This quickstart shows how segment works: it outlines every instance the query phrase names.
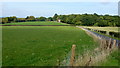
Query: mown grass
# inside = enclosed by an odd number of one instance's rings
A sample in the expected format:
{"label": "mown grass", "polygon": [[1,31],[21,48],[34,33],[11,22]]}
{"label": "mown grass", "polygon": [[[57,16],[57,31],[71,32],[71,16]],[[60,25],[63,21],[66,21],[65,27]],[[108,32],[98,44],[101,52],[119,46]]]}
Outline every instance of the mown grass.
{"label": "mown grass", "polygon": [[3,24],[1,25],[70,25],[68,24],[58,22],[50,21],[35,21],[33,22],[16,22]]}
{"label": "mown grass", "polygon": [[78,28],[70,26],[50,26],[15,26],[3,26],[2,29],[2,39],[3,47],[2,45],[3,50],[2,52],[3,62],[3,66],[54,66],[58,65],[58,61],[59,59],[61,63],[63,60],[70,51],[73,44],[77,45],[76,46],[76,55],[81,54],[85,52],[87,51],[85,50],[91,50],[95,48],[96,46],[96,42],[94,42],[92,37],[88,36],[84,31]]}

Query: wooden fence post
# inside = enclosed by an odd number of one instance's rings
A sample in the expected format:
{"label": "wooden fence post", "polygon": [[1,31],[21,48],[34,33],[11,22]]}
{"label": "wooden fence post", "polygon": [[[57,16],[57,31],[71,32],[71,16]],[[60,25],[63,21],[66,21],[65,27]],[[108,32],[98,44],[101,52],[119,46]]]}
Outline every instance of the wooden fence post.
{"label": "wooden fence post", "polygon": [[110,49],[111,43],[112,41],[110,37],[108,45],[108,51]]}
{"label": "wooden fence post", "polygon": [[114,40],[113,43],[112,48],[116,47],[116,40]]}
{"label": "wooden fence post", "polygon": [[118,42],[118,50],[120,50],[120,42]]}
{"label": "wooden fence post", "polygon": [[106,34],[109,35],[109,31],[106,31]]}
{"label": "wooden fence post", "polygon": [[70,50],[72,50],[71,54],[72,52],[70,60],[70,65],[73,66],[75,59],[75,51],[76,45],[72,45],[72,49]]}

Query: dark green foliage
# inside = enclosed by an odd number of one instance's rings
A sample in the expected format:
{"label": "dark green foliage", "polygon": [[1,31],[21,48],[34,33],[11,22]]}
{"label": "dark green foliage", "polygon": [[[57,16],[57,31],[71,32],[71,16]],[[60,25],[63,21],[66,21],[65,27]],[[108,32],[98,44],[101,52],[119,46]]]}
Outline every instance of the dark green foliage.
{"label": "dark green foliage", "polygon": [[35,21],[35,17],[33,16],[27,16],[26,19],[28,21]]}
{"label": "dark green foliage", "polygon": [[67,19],[66,15],[59,15],[59,20],[60,18],[61,22],[66,23],[66,17]]}
{"label": "dark green foliage", "polygon": [[2,24],[8,23],[8,18],[2,18]]}
{"label": "dark green foliage", "polygon": [[90,26],[98,26],[102,27],[109,26],[115,26],[113,27],[118,26],[120,26],[120,23],[118,23],[120,18],[119,16],[115,16],[105,15],[99,15],[95,13],[93,14],[81,14],[83,15],[78,14],[64,15],[59,15],[59,17],[61,20],[61,22],[71,24],[77,25]]}
{"label": "dark green foliage", "polygon": [[90,15],[86,15],[82,17],[81,20],[82,21],[84,26],[93,26],[95,22],[94,18]]}
{"label": "dark green foliage", "polygon": [[109,26],[107,21],[105,20],[101,20],[98,22],[98,26],[105,27],[105,26]]}
{"label": "dark green foliage", "polygon": [[58,17],[58,15],[56,14],[53,16],[53,20],[56,21]]}
{"label": "dark green foliage", "polygon": [[15,16],[11,17],[8,17],[2,18],[2,21],[0,23],[5,24],[5,23],[16,22],[17,21],[17,17]]}
{"label": "dark green foliage", "polygon": [[91,30],[90,28],[86,28],[86,29]]}
{"label": "dark green foliage", "polygon": [[12,16],[14,17],[8,17],[8,21],[14,21],[14,23],[17,19],[16,16]]}
{"label": "dark green foliage", "polygon": [[83,22],[79,21],[74,24],[76,25],[81,25],[82,23]]}
{"label": "dark green foliage", "polygon": [[110,35],[115,37],[120,38],[120,32],[109,32]]}
{"label": "dark green foliage", "polygon": [[87,14],[81,14],[83,15],[78,14],[64,15],[60,15],[56,14],[52,17],[47,17],[49,18],[43,17],[36,18],[33,16],[28,16],[25,18],[18,18],[14,16],[12,17],[8,17],[2,18],[2,22],[0,22],[0,23],[5,24],[5,23],[18,22],[33,21],[57,21],[59,18],[61,22],[64,23],[75,25],[91,26],[95,26],[104,27],[108,26],[115,27],[115,26],[119,27],[120,26],[119,19],[120,21],[120,17],[118,16],[104,15],[99,15],[95,13],[93,14],[89,14],[85,13]]}
{"label": "dark green foliage", "polygon": [[48,21],[53,21],[53,18],[52,17],[48,17],[47,20]]}
{"label": "dark green foliage", "polygon": [[101,33],[106,34],[106,31],[98,31]]}
{"label": "dark green foliage", "polygon": [[74,16],[71,15],[67,17],[66,22],[69,24],[75,24],[73,22]]}
{"label": "dark green foliage", "polygon": [[38,22],[39,21],[46,21],[46,18],[44,17],[39,17],[41,18],[36,18]]}
{"label": "dark green foliage", "polygon": [[27,20],[24,18],[17,18],[16,22],[25,22]]}

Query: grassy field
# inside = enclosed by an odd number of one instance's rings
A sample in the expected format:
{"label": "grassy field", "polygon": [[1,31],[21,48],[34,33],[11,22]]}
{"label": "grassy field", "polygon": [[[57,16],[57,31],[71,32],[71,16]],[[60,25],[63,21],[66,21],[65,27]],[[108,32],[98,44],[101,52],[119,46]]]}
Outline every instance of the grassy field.
{"label": "grassy field", "polygon": [[78,28],[70,26],[35,26],[3,26],[2,29],[2,40],[3,44],[2,48],[3,48],[2,54],[3,52],[2,58],[3,56],[3,66],[53,66],[58,65],[58,60],[63,61],[64,58],[65,60],[66,55],[70,52],[71,48],[71,47],[74,43],[76,46],[76,55],[81,54],[85,52],[87,51],[85,50],[93,50],[96,46],[96,42],[93,41],[93,38],[92,38],[85,33],[86,32]]}
{"label": "grassy field", "polygon": [[109,31],[116,32],[120,32],[120,27],[89,27],[91,26],[87,27],[89,26],[84,26],[85,28],[89,28],[98,30]]}
{"label": "grassy field", "polygon": [[20,22],[12,23],[2,24],[5,25],[70,25],[68,24],[56,22],[45,21],[41,22],[43,21],[37,21],[33,22]]}

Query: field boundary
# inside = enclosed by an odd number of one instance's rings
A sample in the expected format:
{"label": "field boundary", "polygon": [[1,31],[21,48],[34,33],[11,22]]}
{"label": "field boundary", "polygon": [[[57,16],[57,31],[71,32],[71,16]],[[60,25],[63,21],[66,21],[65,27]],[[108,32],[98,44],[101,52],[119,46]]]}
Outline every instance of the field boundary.
{"label": "field boundary", "polygon": [[74,26],[72,25],[0,25],[1,26]]}
{"label": "field boundary", "polygon": [[94,66],[99,65],[99,63],[104,62],[102,61],[106,60],[107,57],[113,52],[117,50],[118,50],[118,49],[120,45],[119,46],[120,42],[119,40],[118,40],[103,36],[99,35],[100,34],[95,34],[95,32],[93,32],[82,27],[76,26],[77,27],[83,29],[85,31],[94,38],[98,39],[100,43],[99,47],[95,48],[92,52],[90,51],[86,52],[84,55],[80,55],[78,59],[76,59],[76,61],[74,65],[75,66],[91,66],[96,65]]}
{"label": "field boundary", "polygon": [[75,26],[82,29],[90,33],[96,37],[98,37],[101,41],[101,39],[110,40],[111,38],[112,42],[114,40],[116,40],[116,46],[120,45],[120,40],[115,39],[102,35],[95,32],[89,30],[80,26]]}

